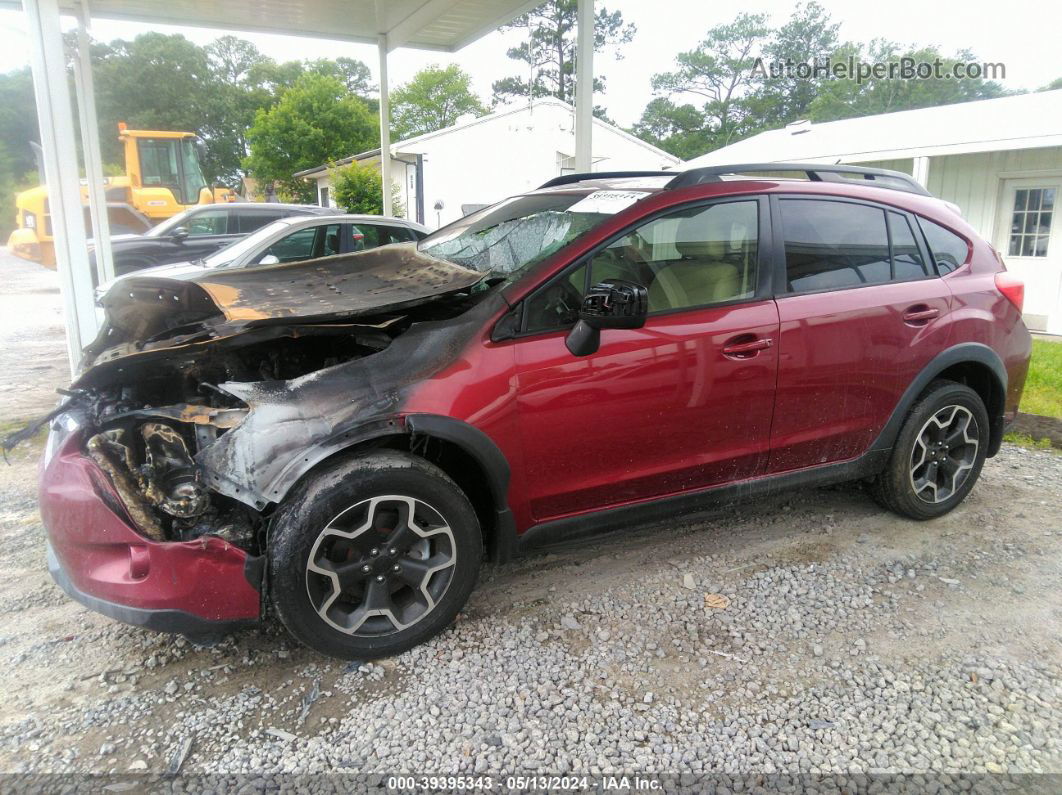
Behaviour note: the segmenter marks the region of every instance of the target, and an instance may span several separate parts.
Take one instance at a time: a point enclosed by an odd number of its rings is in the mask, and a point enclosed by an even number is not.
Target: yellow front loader
[[[112,235],[141,232],[193,205],[236,201],[236,194],[227,188],[211,188],[204,177],[200,166],[197,136],[191,132],[131,130],[119,123],[119,139],[124,145],[126,175],[105,178],[105,196]],[[46,186],[38,186],[16,195],[16,228],[8,239],[9,250],[18,256],[55,268],[54,247]],[[88,185],[83,181],[81,192],[86,221],[86,233],[91,234],[88,218]]]

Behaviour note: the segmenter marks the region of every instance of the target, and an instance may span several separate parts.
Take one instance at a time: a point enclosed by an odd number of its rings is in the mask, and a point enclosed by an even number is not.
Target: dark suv
[[[721,500],[862,478],[883,505],[915,520],[933,519],[964,500],[1017,409],[1030,353],[1030,337],[1021,320],[1022,287],[958,213],[901,173],[865,169],[772,164],[686,171],[570,175],[472,214],[418,242],[246,271],[125,280],[102,299],[108,318],[65,402],[55,413],[41,471],[41,504],[53,576],[71,596],[106,614],[149,627],[206,637],[275,612],[296,638],[328,655],[361,659],[400,652],[448,626],[467,600],[484,556],[500,562],[529,549],[636,522],[667,522]]]

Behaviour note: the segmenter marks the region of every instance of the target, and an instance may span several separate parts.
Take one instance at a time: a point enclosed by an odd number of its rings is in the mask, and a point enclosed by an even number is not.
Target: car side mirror
[[[181,242],[189,237],[189,231],[186,227],[180,226],[172,230],[170,237],[177,242]]]
[[[586,356],[597,351],[600,344],[600,330],[605,329],[635,329],[644,326],[648,311],[648,294],[645,287],[635,282],[617,279],[604,281],[591,287],[584,297],[579,313],[579,320],[569,333],[565,341],[567,349],[575,356]]]
[[[267,254],[259,260],[258,264],[263,265],[271,265],[280,263],[280,259],[276,255],[272,254]]]

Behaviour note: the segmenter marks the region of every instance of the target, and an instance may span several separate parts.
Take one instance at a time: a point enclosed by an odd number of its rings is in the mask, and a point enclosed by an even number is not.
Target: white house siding
[[[570,106],[556,100],[542,100],[529,107],[497,113],[444,130],[396,143],[393,147],[394,156],[395,194],[403,201],[406,217],[415,218],[416,195],[412,188],[415,170],[398,161],[412,161],[418,153],[423,155],[425,224],[430,227],[442,226],[463,216],[462,206],[490,204],[510,196],[530,190],[570,169],[564,169],[575,153],[574,115]],[[622,170],[656,170],[675,167],[680,160],[610,125],[595,119],[592,140],[593,171]],[[317,178],[318,189],[330,183],[325,173]],[[361,161],[366,164],[379,162],[376,157]],[[443,209],[437,212],[434,207],[441,200]]]

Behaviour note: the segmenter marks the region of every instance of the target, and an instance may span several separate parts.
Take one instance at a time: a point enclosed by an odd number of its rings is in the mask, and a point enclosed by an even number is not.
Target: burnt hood
[[[395,311],[469,288],[485,278],[483,273],[420,253],[415,243],[403,243],[356,253],[286,264],[227,270],[223,268],[176,273],[169,277],[127,276],[114,285],[100,301],[107,315],[99,336],[86,349],[85,368],[132,355],[237,334],[248,329],[272,324],[329,322]]]

